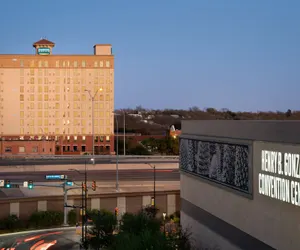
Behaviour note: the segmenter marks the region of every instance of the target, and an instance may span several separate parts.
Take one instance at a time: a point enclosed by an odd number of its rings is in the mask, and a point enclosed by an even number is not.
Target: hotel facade
[[[90,55],[57,55],[52,53],[55,46],[53,42],[43,39],[33,44],[35,53],[31,55],[11,54],[0,54],[0,149],[1,157],[20,155],[60,154],[77,154],[92,153],[92,137],[94,129],[94,140],[95,154],[114,154],[114,57],[112,53],[112,46],[108,44],[94,44],[94,53]]]

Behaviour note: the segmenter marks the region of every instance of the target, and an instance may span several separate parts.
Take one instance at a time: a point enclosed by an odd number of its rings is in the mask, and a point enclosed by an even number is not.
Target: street
[[[49,175],[53,174],[58,175],[67,175],[69,180],[78,181],[83,181],[85,176],[74,171],[39,171],[37,172],[10,172],[0,173],[0,179],[6,179],[12,182],[21,184],[25,180],[31,180],[34,182],[45,182],[45,175]],[[153,174],[154,169],[119,169],[119,181],[149,181],[153,180],[154,172]],[[104,181],[114,181],[116,178],[116,170],[89,170],[87,175],[89,180]],[[156,181],[179,181],[180,177],[179,170],[177,169],[156,169]],[[51,182],[49,179],[47,182]]]
[[[76,164],[81,165],[87,163],[87,164],[91,164],[91,163],[90,159],[86,158],[75,158],[63,159],[55,158],[53,159],[1,159],[0,162],[0,166],[22,166],[41,165],[65,165],[72,164],[72,165]],[[118,163],[127,164],[152,163],[178,163],[178,159],[128,159],[124,158],[124,159],[120,158]],[[116,163],[116,159],[115,158],[109,159],[111,158],[96,158],[95,163],[98,164],[105,164]]]
[[[46,231],[48,230],[31,233],[21,233],[17,235],[13,234],[6,236],[0,236],[0,250],[10,249],[23,250],[34,250],[49,249],[53,250],[60,249],[79,250],[80,248],[79,244],[80,240],[80,236],[75,234],[75,228],[68,229],[64,228],[62,229],[52,230]]]

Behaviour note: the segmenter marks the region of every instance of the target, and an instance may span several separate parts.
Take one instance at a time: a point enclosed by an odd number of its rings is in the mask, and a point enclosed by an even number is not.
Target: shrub
[[[75,225],[77,222],[77,215],[75,210],[73,209],[69,211],[68,214],[68,224],[71,225]]]
[[[52,211],[37,211],[39,212],[35,212],[30,216],[29,221],[29,226],[31,227],[38,228],[42,228],[56,226],[61,225],[63,222],[63,214],[62,212]]]
[[[11,215],[1,221],[0,222],[0,229],[8,230],[13,231],[18,230],[16,229],[21,229],[25,227],[23,222],[20,220],[18,216],[14,215]]]

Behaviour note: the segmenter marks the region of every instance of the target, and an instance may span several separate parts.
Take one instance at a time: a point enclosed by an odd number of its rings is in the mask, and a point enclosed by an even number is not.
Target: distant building
[[[0,55],[0,150],[1,156],[35,154],[80,154],[86,152],[92,152],[92,103],[89,93],[95,96],[94,111],[95,154],[114,154],[114,146],[113,133],[114,123],[114,58],[110,44],[96,44],[92,55],[77,55],[53,54],[54,43],[45,39],[41,39],[33,44],[35,54],[10,54]]]
[[[176,138],[181,135],[181,125],[177,124],[173,125],[171,125],[170,128],[169,132],[171,137]]]
[[[298,218],[300,214],[300,121],[233,121],[225,120],[189,121],[182,121],[182,134],[180,138],[180,152],[181,222],[183,227],[190,229],[195,244],[202,249],[239,250],[298,250],[300,245],[300,230]]]

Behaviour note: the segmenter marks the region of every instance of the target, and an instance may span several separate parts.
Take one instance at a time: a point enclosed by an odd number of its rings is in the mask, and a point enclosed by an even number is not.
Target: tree
[[[89,230],[89,234],[92,236],[87,239],[87,245],[88,245],[94,249],[102,249],[103,247],[107,247],[111,245],[114,239],[113,233],[115,229],[117,224],[117,220],[116,216],[112,213],[106,210],[92,210],[92,211],[88,213],[88,217],[93,220],[93,225],[91,229]]]
[[[223,182],[230,185],[234,185],[234,179],[235,165],[234,167],[235,161],[235,146],[229,145],[224,145],[223,167],[222,170],[222,182]]]
[[[234,182],[235,186],[247,191],[248,189],[248,173],[249,169],[248,162],[248,148],[245,146],[237,146],[236,149],[235,169]]]
[[[196,157],[195,155],[195,160],[197,167],[197,173],[199,173],[201,175],[207,176],[209,175],[210,157],[210,152],[209,143],[207,142],[198,141],[198,147]]]

